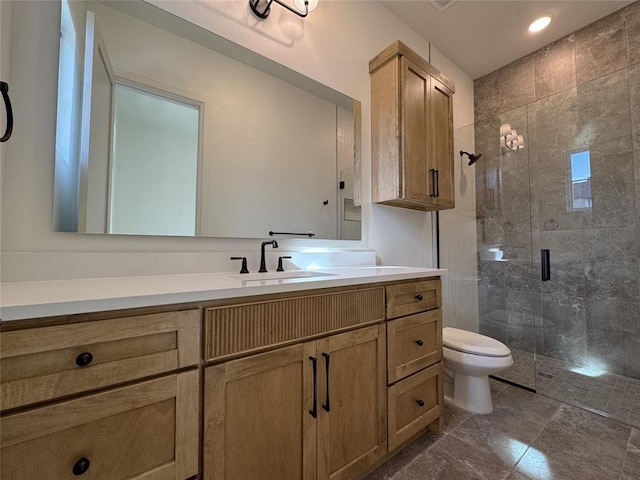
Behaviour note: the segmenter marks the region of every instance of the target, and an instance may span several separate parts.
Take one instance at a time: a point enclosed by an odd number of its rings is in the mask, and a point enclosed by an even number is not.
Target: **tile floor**
[[[616,418],[627,424],[640,428],[640,380],[630,378],[614,374],[600,372],[584,367],[574,367],[569,364],[543,356],[537,356],[536,365],[537,369],[536,382],[536,390],[546,396],[571,404],[597,410]],[[640,471],[637,476],[640,480]]]
[[[494,402],[494,412],[489,415],[474,415],[446,404],[444,434],[427,433],[416,440],[368,476],[365,480],[611,480],[640,480],[640,430],[579,408],[493,380],[491,380]]]
[[[534,354],[516,349],[511,349],[514,362],[512,366],[501,373],[500,377],[520,385],[536,390],[536,366],[534,358]]]
[[[536,355],[534,363],[534,354],[512,349],[514,365],[500,374],[501,378],[532,388],[543,395],[574,405],[598,411],[640,429],[640,380],[578,366],[540,355]]]

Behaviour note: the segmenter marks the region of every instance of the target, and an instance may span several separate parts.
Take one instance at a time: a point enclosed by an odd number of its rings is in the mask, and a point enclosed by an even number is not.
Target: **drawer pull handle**
[[[416,344],[421,347],[425,344],[424,343],[421,339],[417,339],[419,340],[416,340]]]
[[[417,403],[419,407],[424,407],[425,404],[423,400],[417,400],[416,403]]]
[[[74,465],[72,470],[73,474],[73,475],[78,476],[82,475],[87,472],[90,466],[90,462],[88,458],[83,457],[77,461]]]
[[[93,355],[89,352],[83,352],[77,356],[75,362],[77,366],[81,367],[85,367],[89,365],[92,361],[93,359]]]
[[[417,294],[416,296],[415,294],[415,298],[417,301],[421,301],[423,300],[423,296],[421,294]]]

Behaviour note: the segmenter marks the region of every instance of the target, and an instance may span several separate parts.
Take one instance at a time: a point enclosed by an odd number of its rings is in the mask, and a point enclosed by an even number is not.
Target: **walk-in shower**
[[[555,398],[606,413],[636,426],[640,425],[640,123],[640,56],[634,39],[639,38],[638,27],[624,21],[630,15],[640,16],[640,1],[495,72],[475,81],[475,149],[484,153],[483,160],[475,165],[479,288],[479,331],[509,345],[516,362],[503,378]],[[500,129],[506,123],[523,136],[525,147],[514,151],[502,147]],[[548,263],[543,262],[542,250],[548,250]],[[503,85],[498,93],[494,85]]]

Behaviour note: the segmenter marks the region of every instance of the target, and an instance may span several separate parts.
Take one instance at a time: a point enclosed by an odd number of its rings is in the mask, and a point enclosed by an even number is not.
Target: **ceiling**
[[[474,79],[481,77],[585,26],[633,2],[633,0],[575,0],[555,1],[533,0],[455,0],[441,13],[430,0],[385,0],[383,4],[466,73]],[[528,26],[533,20],[544,15],[552,16],[552,22],[546,29],[535,34],[528,32]]]

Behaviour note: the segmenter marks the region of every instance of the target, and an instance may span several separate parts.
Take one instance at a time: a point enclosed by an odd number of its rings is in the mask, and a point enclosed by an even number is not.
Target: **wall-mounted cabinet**
[[[372,202],[426,211],[453,208],[455,203],[453,151],[453,106],[452,99],[455,88],[453,82],[398,40],[369,62],[371,78],[372,108]]]

